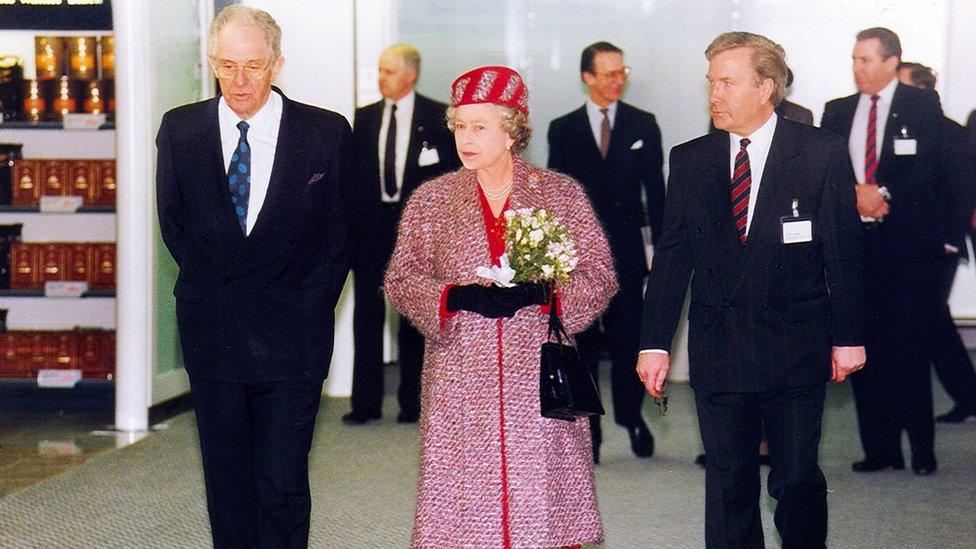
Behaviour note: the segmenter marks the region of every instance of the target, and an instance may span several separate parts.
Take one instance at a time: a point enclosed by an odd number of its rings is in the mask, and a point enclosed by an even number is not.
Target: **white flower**
[[[529,235],[530,242],[537,244],[542,241],[544,235],[543,231],[539,229],[535,229],[530,232]]]
[[[476,268],[476,275],[482,278],[486,278],[493,281],[496,286],[505,287],[511,287],[515,285],[511,282],[517,272],[511,268],[507,254],[502,254],[499,259],[500,266],[480,267]]]
[[[555,268],[551,265],[543,265],[541,268],[542,272],[545,277],[550,277],[554,274],[555,270]]]

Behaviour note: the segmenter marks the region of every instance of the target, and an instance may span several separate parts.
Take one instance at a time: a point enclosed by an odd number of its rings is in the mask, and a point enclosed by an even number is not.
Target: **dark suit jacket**
[[[776,111],[778,115],[789,120],[809,125],[813,125],[814,123],[812,111],[800,105],[784,99],[777,107]]]
[[[275,158],[267,195],[252,232],[246,239],[231,208],[222,153],[216,98],[180,107],[165,113],[157,138],[157,200],[162,238],[180,269],[175,289],[177,319],[185,365],[190,376],[235,382],[324,379],[332,354],[334,309],[348,272],[348,197],[352,175],[352,140],[350,127],[342,115],[292,101],[283,96],[283,107]]]
[[[945,128],[938,96],[933,92],[897,84],[887,121],[876,176],[879,185],[887,187],[892,196],[890,213],[881,224],[867,234],[866,247],[870,263],[879,262],[900,267],[909,262],[929,261],[944,257],[944,245],[946,241],[944,215],[939,200],[943,174],[943,156],[945,152]],[[826,104],[821,126],[849,140],[859,94],[831,101]],[[893,140],[904,127],[909,135],[917,140],[917,155],[895,155]]]
[[[691,286],[689,350],[692,387],[709,391],[754,392],[826,382],[831,374],[831,346],[862,345],[862,314],[863,290],[861,226],[856,210],[847,145],[834,134],[780,118],[776,125],[746,246],[740,243],[731,213],[730,190],[729,133],[720,130],[672,149],[663,234],[657,246],[645,298],[641,349],[670,349],[689,282]],[[813,238],[809,243],[781,244],[781,216],[792,216],[792,199],[798,199],[799,214],[812,216]]]
[[[387,217],[380,215],[379,211],[383,206],[381,195],[380,170],[378,150],[379,136],[384,107],[384,100],[356,109],[354,124],[354,131],[357,161],[356,176],[357,243],[354,269],[361,263],[360,258],[367,259],[377,252],[377,247],[384,239],[378,237],[385,232],[395,236],[397,223],[385,227]],[[459,167],[460,163],[453,136],[446,126],[446,105],[416,93],[412,121],[412,126],[404,171],[400,205],[405,204],[411,193],[424,182]],[[440,162],[421,167],[418,161],[423,148],[436,149]],[[393,248],[385,252],[386,260]]]
[[[962,126],[945,116],[944,120],[947,136],[944,183],[941,187],[941,205],[945,214],[945,227],[946,241],[957,248],[961,257],[968,257],[965,239],[972,229],[971,222],[973,212],[976,207],[976,132],[969,132]]]
[[[618,102],[607,159],[602,159],[587,116],[585,106],[552,121],[548,131],[549,152],[548,167],[576,178],[583,185],[607,233],[619,277],[643,279],[647,271],[640,228],[650,223],[654,242],[660,237],[664,202],[663,156],[660,131],[653,114],[636,108],[624,102]],[[642,187],[647,197],[646,218],[641,199]]]

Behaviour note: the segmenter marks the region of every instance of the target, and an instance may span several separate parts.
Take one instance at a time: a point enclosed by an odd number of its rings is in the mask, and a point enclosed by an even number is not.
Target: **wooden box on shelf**
[[[31,379],[36,378],[40,369],[77,369],[82,371],[82,379],[91,380],[113,380],[115,369],[115,332],[108,330],[86,329],[77,329],[70,331],[9,331],[0,333],[0,379]]]
[[[115,288],[115,277],[116,245],[112,243],[34,243],[16,242],[11,245],[11,269],[10,288],[22,290],[33,289],[38,290],[43,289],[46,281],[86,281],[90,290],[109,290]]]
[[[116,162],[112,159],[79,160],[75,159],[39,159],[29,158],[14,161],[13,180],[13,205],[35,206],[39,204],[41,196],[82,196],[86,205],[114,205],[116,198]]]

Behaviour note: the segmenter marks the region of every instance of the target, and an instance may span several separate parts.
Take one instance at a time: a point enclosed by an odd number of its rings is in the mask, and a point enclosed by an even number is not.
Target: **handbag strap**
[[[560,345],[570,341],[569,335],[566,331],[560,318],[557,313],[557,308],[555,292],[553,289],[550,293],[548,329],[548,335],[550,340],[555,339]]]

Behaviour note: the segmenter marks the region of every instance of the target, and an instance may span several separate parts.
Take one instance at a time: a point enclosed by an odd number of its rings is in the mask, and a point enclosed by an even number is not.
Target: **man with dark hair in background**
[[[421,59],[418,51],[410,44],[398,44],[385,49],[380,56],[378,83],[383,99],[355,110],[354,133],[357,157],[356,184],[356,243],[352,266],[354,277],[354,358],[351,409],[341,420],[348,425],[358,425],[380,418],[384,389],[383,350],[383,329],[386,316],[385,299],[381,289],[383,277],[394,247],[400,214],[410,195],[421,183],[460,166],[453,138],[445,123],[446,105],[416,93],[415,88],[419,75]],[[400,382],[398,392],[399,412],[397,422],[414,423],[419,419],[421,374],[424,346],[423,336],[401,315],[397,339]]]
[[[939,187],[944,173],[942,162],[945,151],[945,129],[938,95],[898,83],[897,72],[902,50],[898,36],[889,29],[877,27],[858,32],[853,50],[853,73],[858,93],[826,103],[821,126],[847,138],[854,171],[857,207],[865,223],[865,262],[867,273],[866,337],[868,365],[852,379],[864,459],[851,464],[855,472],[868,472],[904,468],[900,433],[907,430],[912,453],[912,469],[920,476],[935,472],[933,405],[929,361],[935,350],[937,318],[945,302],[941,292],[940,267],[945,263],[945,235]]]
[[[648,269],[643,232],[649,224],[652,241],[660,235],[664,199],[663,156],[660,131],[653,114],[620,101],[631,69],[623,64],[623,50],[607,42],[597,42],[585,48],[581,54],[580,75],[589,92],[585,105],[551,122],[548,132],[549,168],[571,175],[584,186],[606,231],[613,254],[620,289],[599,322],[576,337],[580,352],[596,378],[601,340],[609,351],[614,415],[616,423],[627,429],[634,455],[650,458],[654,449],[653,436],[641,416],[644,390],[632,372],[633,357],[637,354],[643,285]],[[602,437],[599,416],[590,416],[594,460],[598,463]]]

